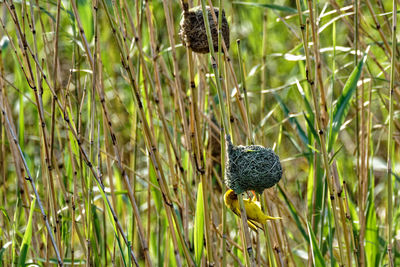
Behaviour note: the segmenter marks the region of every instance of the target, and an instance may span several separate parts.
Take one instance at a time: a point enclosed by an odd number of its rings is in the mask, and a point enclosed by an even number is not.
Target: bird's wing
[[[258,227],[258,228],[262,229],[262,223],[264,223],[268,220],[270,220],[283,219],[280,217],[272,217],[267,215],[262,211],[260,202],[255,200],[255,198],[251,199],[245,199],[243,200],[245,205],[248,219],[248,221],[252,223]]]
[[[248,223],[251,228],[256,231],[257,231],[257,228],[262,229],[263,229],[261,224],[259,222],[249,219],[248,218]]]
[[[262,225],[259,223],[255,221],[248,218],[247,222],[248,222],[249,227],[253,230],[257,232],[257,228],[262,229]],[[240,209],[234,205],[233,205],[231,209],[240,219],[241,217]]]

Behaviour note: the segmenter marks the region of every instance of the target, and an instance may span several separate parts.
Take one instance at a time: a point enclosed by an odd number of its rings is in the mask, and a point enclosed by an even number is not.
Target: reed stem
[[[392,17],[392,46],[391,69],[390,81],[389,94],[389,127],[388,131],[387,160],[387,193],[388,197],[387,210],[387,241],[388,243],[387,248],[389,264],[390,267],[394,266],[392,251],[393,241],[392,243],[393,212],[393,190],[392,185],[393,181],[392,174],[392,164],[394,146],[393,144],[394,110],[393,106],[394,98],[394,82],[396,78],[395,73],[395,69],[397,41],[396,35],[397,21],[397,1],[393,0],[392,9],[393,16]]]

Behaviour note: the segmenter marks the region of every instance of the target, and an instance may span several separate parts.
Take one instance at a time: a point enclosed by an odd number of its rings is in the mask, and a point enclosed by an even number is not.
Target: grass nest
[[[248,190],[253,190],[261,194],[265,189],[273,186],[278,183],[282,176],[282,167],[279,158],[272,149],[263,147],[258,145],[244,146],[234,146],[229,135],[227,135],[226,140],[227,140],[228,158],[226,165],[226,178],[225,182],[228,187],[235,191],[236,194],[240,194]]]
[[[190,47],[194,52],[201,53],[209,53],[209,46],[204,22],[202,9],[201,6],[190,8],[187,12],[183,12],[183,16],[180,25],[180,30],[179,35],[182,41],[184,46]],[[211,8],[208,6],[206,7],[210,26],[214,49],[216,51],[218,51],[218,21],[215,23],[211,13]],[[227,49],[229,49],[229,27],[228,23],[226,19],[224,10],[222,10],[222,24],[221,29],[223,38]],[[220,13],[218,8],[214,8],[214,11],[217,18],[218,19]]]

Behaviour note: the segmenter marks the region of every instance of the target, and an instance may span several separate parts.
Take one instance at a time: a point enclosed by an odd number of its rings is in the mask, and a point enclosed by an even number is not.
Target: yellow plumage
[[[246,211],[248,222],[249,227],[256,231],[258,228],[262,229],[262,225],[266,223],[267,220],[282,219],[279,217],[272,217],[264,214],[261,209],[260,203],[255,198],[251,199],[243,199],[244,205]],[[224,201],[226,206],[233,211],[236,215],[240,217],[241,215],[240,211],[240,207],[238,197],[233,190],[229,189],[224,196]]]

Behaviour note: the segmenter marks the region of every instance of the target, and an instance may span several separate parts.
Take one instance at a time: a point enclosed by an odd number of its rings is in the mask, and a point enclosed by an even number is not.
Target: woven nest
[[[187,12],[183,12],[183,16],[180,25],[180,30],[179,34],[182,41],[184,45],[191,48],[194,52],[201,53],[209,53],[209,46],[204,22],[202,10],[201,6],[196,7],[192,8]],[[214,22],[209,6],[206,7],[210,26],[214,49],[216,51],[218,51],[218,21]],[[226,46],[229,50],[229,26],[225,16],[225,12],[222,10],[222,27],[221,25],[222,35]],[[214,7],[214,12],[218,20],[219,14],[219,9]]]
[[[228,187],[234,190],[237,195],[248,190],[253,190],[261,194],[266,188],[269,188],[276,184],[281,179],[282,173],[282,167],[278,157],[271,149],[256,145],[248,146],[234,146],[231,141],[229,134],[226,138],[227,139],[228,155],[228,160],[226,166],[226,178],[225,182]]]

